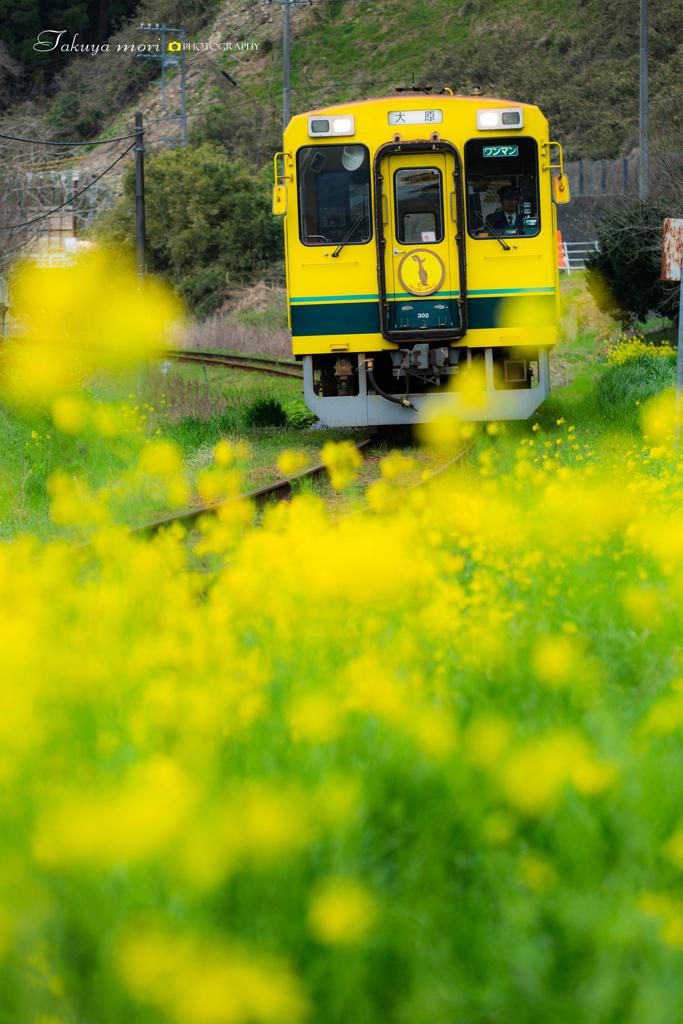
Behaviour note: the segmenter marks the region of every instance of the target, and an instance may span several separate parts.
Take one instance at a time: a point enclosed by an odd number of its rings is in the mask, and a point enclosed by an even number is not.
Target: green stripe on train
[[[371,302],[339,302],[290,305],[293,337],[380,333],[379,309],[377,301]],[[555,326],[555,294],[535,294],[529,295],[468,297],[468,327],[473,330],[515,327]]]

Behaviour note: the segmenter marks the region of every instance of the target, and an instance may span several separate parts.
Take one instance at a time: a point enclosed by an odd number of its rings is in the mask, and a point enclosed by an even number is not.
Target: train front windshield
[[[465,146],[465,162],[468,232],[472,238],[486,238],[515,235],[534,236],[540,232],[538,159],[537,142],[530,137],[518,137],[513,140],[508,138],[470,139]]]
[[[297,176],[299,191],[299,225],[301,241],[307,245],[338,244],[345,240],[347,245],[368,243],[372,236],[370,201],[370,159],[367,147],[359,145],[331,145],[302,147],[297,153]]]

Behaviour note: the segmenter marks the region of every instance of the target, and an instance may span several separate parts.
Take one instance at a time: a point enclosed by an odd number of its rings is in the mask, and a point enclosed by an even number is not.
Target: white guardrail
[[[570,276],[572,271],[581,271],[585,270],[585,259],[588,254],[599,251],[598,241],[575,242],[558,242],[558,259],[560,272],[564,271]]]

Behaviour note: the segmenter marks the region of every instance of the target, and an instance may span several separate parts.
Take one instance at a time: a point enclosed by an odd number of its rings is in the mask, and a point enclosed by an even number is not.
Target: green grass
[[[643,404],[663,391],[674,386],[676,379],[676,357],[658,358],[645,354],[620,366],[609,366],[602,374],[596,388],[596,399],[599,409],[606,418],[616,424],[628,425],[632,429],[636,430],[639,420],[639,415]]]
[[[124,403],[139,416],[144,416],[135,435],[109,441],[91,427],[74,436],[56,428],[50,417],[38,411],[0,406],[0,538],[6,540],[25,532],[44,540],[55,536],[74,537],[75,528],[58,526],[50,519],[49,475],[59,469],[91,492],[105,488],[114,493],[112,508],[115,522],[135,524],[156,518],[169,510],[159,489],[136,490],[125,483],[147,441],[169,439],[180,449],[190,490],[190,504],[201,503],[195,487],[198,473],[213,462],[213,448],[224,437],[238,445],[241,454],[236,466],[246,491],[266,485],[282,475],[276,464],[281,453],[288,448],[304,452],[309,465],[319,462],[321,449],[326,440],[352,437],[355,441],[365,434],[340,431],[309,432],[306,428],[310,416],[302,403],[302,382],[236,370],[207,366],[208,384],[201,366],[183,364],[162,375],[154,362],[140,382],[134,377],[107,377],[90,384],[86,392],[92,402]],[[278,411],[280,427],[263,415],[264,408]],[[290,409],[294,423],[288,419],[283,409]]]
[[[321,448],[327,440],[360,439],[367,431],[306,431],[288,421],[280,427],[257,421],[259,409],[290,410],[296,422],[304,410],[302,382],[213,366],[186,364],[174,365],[165,376],[154,362],[146,378],[106,378],[89,386],[94,400],[125,401],[146,416],[136,441],[109,443],[93,430],[75,437],[59,432],[45,416],[1,408],[0,537],[7,539],[21,532],[44,538],[57,535],[74,536],[74,529],[55,526],[49,515],[48,473],[60,469],[96,492],[103,487],[116,490],[129,474],[146,439],[167,438],[180,447],[193,503],[200,502],[196,490],[197,473],[212,463],[214,446],[224,437],[241,444],[238,468],[245,491],[263,486],[281,475],[276,462],[284,449],[303,451],[309,466],[319,461]],[[553,390],[530,422],[503,424],[499,437],[480,436],[462,472],[479,474],[478,455],[487,448],[495,450],[500,472],[512,472],[518,443],[533,441],[534,457],[540,464],[548,441],[558,465],[585,465],[588,450],[603,454],[617,435],[625,453],[640,438],[639,417],[642,402],[672,382],[675,371],[670,360],[645,357],[617,368],[606,365],[605,340],[616,335],[618,328],[596,312],[579,275],[562,280],[563,315],[571,302],[577,307],[578,336],[561,340],[553,355],[570,383]],[[305,482],[303,490],[323,497],[336,515],[364,504],[363,489],[378,476],[378,457],[395,447],[417,458],[419,472],[442,461],[424,452],[410,432],[385,427],[357,485],[338,497],[325,479]],[[159,491],[136,494],[125,486],[114,505],[116,522],[139,523],[162,515],[169,509]],[[667,327],[654,323],[644,325],[648,338]]]

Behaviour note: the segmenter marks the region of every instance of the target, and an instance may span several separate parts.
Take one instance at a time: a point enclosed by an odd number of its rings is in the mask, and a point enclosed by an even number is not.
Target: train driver
[[[486,224],[497,234],[524,234],[524,220],[522,214],[518,211],[521,197],[521,190],[515,185],[504,185],[498,191],[501,205],[501,209],[489,214],[486,219]]]

